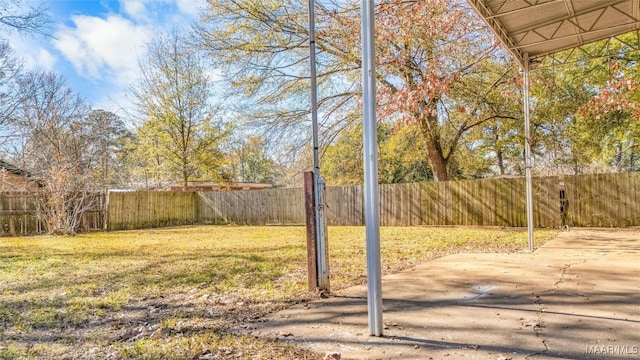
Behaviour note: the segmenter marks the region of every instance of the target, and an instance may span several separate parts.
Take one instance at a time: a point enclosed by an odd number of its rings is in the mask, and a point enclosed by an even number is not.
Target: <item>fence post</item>
[[[304,172],[304,190],[306,221],[307,249],[308,281],[308,286],[310,291],[316,290],[318,286],[317,261],[317,250],[316,216],[314,196],[314,172]]]

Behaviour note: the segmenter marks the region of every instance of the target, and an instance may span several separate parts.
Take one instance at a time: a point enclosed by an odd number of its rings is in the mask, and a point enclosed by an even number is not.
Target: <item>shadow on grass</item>
[[[304,292],[294,296],[286,289],[278,290],[276,283],[283,277],[288,266],[297,262],[297,253],[304,253],[298,245],[260,247],[252,252],[230,251],[202,251],[192,254],[182,251],[155,256],[152,248],[133,251],[113,251],[98,255],[93,251],[75,253],[65,252],[44,256],[28,254],[8,256],[5,265],[26,270],[15,275],[22,280],[0,281],[0,353],[10,345],[26,349],[41,344],[48,348],[66,346],[72,354],[76,344],[92,344],[101,348],[120,343],[127,347],[140,340],[150,339],[154,340],[171,339],[215,333],[222,333],[225,329],[246,321],[252,321],[271,312],[285,308],[310,296]],[[286,286],[292,284],[290,279],[281,285]],[[45,358],[53,355],[44,353]]]
[[[288,257],[266,256],[265,253],[285,254],[293,250],[302,253],[303,249],[297,246],[282,246],[260,249],[247,253],[230,252],[187,254],[182,253],[170,254],[155,257],[150,252],[140,251],[140,255],[133,254],[129,251],[110,252],[106,254],[80,253],[65,253],[39,258],[35,261],[49,260],[56,263],[47,265],[48,269],[42,269],[56,272],[53,267],[63,268],[57,276],[40,279],[31,277],[24,282],[6,282],[0,286],[3,291],[10,293],[47,292],[64,289],[68,286],[79,288],[84,284],[102,284],[109,288],[156,286],[161,285],[166,287],[187,286],[205,283],[215,284],[228,282],[240,275],[250,275],[255,283],[267,283],[276,279],[282,275],[282,271],[277,271],[283,264],[300,262],[297,256]],[[9,265],[8,261],[29,263],[34,261],[30,255],[18,256],[6,257],[5,267]],[[89,274],[76,275],[73,268],[80,265]],[[119,268],[112,260],[123,264]],[[25,266],[29,270],[29,266]]]

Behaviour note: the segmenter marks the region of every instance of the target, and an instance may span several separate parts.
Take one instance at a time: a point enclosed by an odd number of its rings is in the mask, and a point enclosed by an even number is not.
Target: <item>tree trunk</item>
[[[501,149],[496,149],[497,164],[499,168],[499,173],[500,175],[504,175],[505,174],[505,170],[504,163],[503,154]]]
[[[437,121],[437,115],[426,115],[420,117],[419,124],[425,139],[427,154],[433,173],[434,181],[449,181],[448,168],[448,163],[449,157],[444,155],[442,148],[441,140],[439,132],[439,127]],[[435,113],[435,111],[426,110],[427,113]]]
[[[183,191],[185,191],[186,192],[188,188],[188,175],[186,170],[184,170],[183,173]]]
[[[429,140],[427,142],[427,155],[432,168],[433,173],[434,177],[434,181],[449,181],[448,168],[448,160],[443,155],[441,149],[440,150],[438,144],[433,141]]]
[[[615,158],[615,172],[619,173],[622,172],[623,166],[623,150],[622,143],[618,143],[616,149],[617,150]]]

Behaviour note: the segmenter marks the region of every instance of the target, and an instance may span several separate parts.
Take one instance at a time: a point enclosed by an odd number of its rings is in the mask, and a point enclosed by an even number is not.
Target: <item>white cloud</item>
[[[125,88],[112,88],[104,94],[93,101],[92,105],[94,109],[101,109],[112,112],[120,116],[124,119],[131,119],[131,112],[134,107],[129,91]]]
[[[197,16],[199,12],[205,5],[203,0],[175,0],[178,8],[182,12],[193,16]]]
[[[172,7],[178,10],[180,14],[176,13],[170,14],[174,11],[169,10],[169,17],[173,17],[175,22],[181,22],[185,20],[184,14],[194,19],[198,14],[200,9],[204,7],[206,1],[202,0],[120,0],[120,5],[126,15],[136,20],[148,22],[153,21],[159,21],[157,17]]]
[[[126,14],[135,19],[147,19],[147,12],[146,3],[149,1],[139,0],[120,0],[120,4]]]
[[[58,59],[53,54],[43,47],[39,46],[34,40],[27,39],[17,36],[12,38],[10,43],[12,48],[18,57],[22,58],[27,69],[36,70],[53,71],[56,63]]]
[[[54,39],[46,44],[38,44],[33,40],[24,40],[16,53],[25,59],[28,68],[58,71],[71,80],[72,84],[97,106],[113,111],[130,107],[130,99],[126,98],[128,86],[138,77],[138,59],[146,54],[146,46],[156,32],[169,30],[196,20],[199,11],[205,4],[205,0],[119,0],[119,7],[103,7],[108,14],[89,13],[80,5],[61,20],[67,21],[66,25],[61,25],[53,35]]]
[[[53,55],[47,50],[43,48],[41,48],[37,50],[37,55],[38,61],[40,66],[49,71],[52,71],[57,60],[54,55]]]
[[[150,32],[146,27],[133,24],[132,22],[117,15],[112,15],[104,19],[91,16],[77,16],[71,17],[75,27],[65,27],[55,35],[54,45],[69,61],[79,75],[86,78],[102,80],[114,79],[116,83],[125,84],[131,81],[137,70],[137,58],[144,53],[144,48],[150,37]]]

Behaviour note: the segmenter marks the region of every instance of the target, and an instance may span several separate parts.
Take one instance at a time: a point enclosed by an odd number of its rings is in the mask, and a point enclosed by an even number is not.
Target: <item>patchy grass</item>
[[[313,359],[321,356],[276,341],[231,335],[226,330],[299,302],[315,298],[306,288],[306,243],[304,227],[262,227],[200,226],[167,229],[86,234],[74,237],[29,237],[0,239],[0,359],[65,358],[101,359],[212,359],[216,358]],[[526,231],[495,229],[414,227],[406,228],[386,227],[381,229],[383,271],[388,274],[442,255],[459,252],[515,252],[526,248]],[[329,227],[331,286],[335,290],[366,281],[365,236],[363,227]],[[536,242],[538,246],[555,236],[556,231],[536,231]]]

